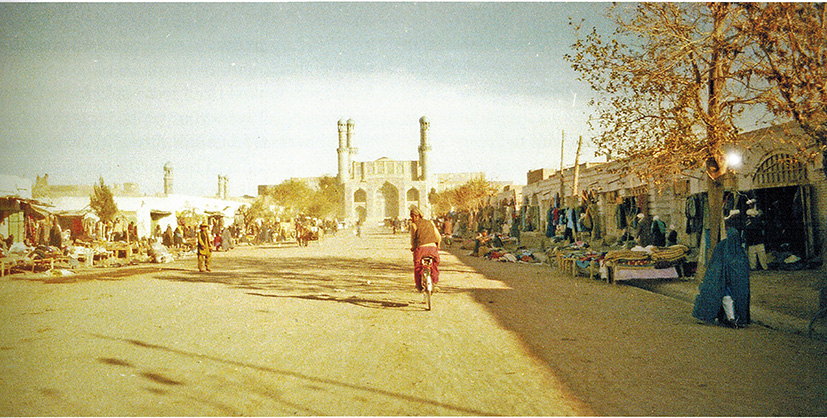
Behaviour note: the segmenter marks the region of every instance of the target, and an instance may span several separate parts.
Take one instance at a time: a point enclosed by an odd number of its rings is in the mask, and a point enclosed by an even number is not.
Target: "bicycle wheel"
[[[431,297],[433,289],[433,285],[430,272],[430,267],[423,269],[422,278],[423,288],[424,286],[423,292],[425,300],[426,310],[431,311]]]

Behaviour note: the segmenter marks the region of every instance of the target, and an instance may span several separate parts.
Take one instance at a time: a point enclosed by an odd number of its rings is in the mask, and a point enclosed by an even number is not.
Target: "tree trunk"
[[[721,224],[722,220],[724,187],[721,180],[727,169],[721,153],[720,146],[723,142],[726,125],[722,119],[721,98],[723,94],[726,81],[723,68],[725,57],[721,46],[725,45],[724,34],[724,23],[728,10],[728,5],[724,3],[711,3],[710,8],[714,18],[714,27],[712,32],[713,48],[710,60],[710,78],[708,84],[709,95],[707,112],[711,122],[707,123],[707,139],[709,143],[708,147],[710,158],[707,162],[707,184],[710,224],[703,227],[710,229],[710,243],[705,254],[705,266],[699,266],[695,277],[702,279],[713,250],[720,240]],[[701,244],[703,249],[703,238]]]
[[[721,181],[707,178],[708,202],[710,214],[709,217],[710,225],[704,225],[704,229],[708,228],[710,231],[710,242],[709,246],[705,251],[705,261],[704,265],[699,265],[696,271],[696,278],[702,281],[714,248],[720,240],[721,234],[720,235],[723,215],[723,204],[724,188]],[[701,249],[703,249],[704,240],[702,238],[701,242]],[[702,229],[702,237],[704,233]]]

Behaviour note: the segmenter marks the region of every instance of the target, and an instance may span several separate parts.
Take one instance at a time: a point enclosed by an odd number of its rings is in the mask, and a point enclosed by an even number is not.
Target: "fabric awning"
[[[153,210],[150,211],[150,216],[153,221],[157,221],[157,220],[171,215],[172,213],[167,211]]]

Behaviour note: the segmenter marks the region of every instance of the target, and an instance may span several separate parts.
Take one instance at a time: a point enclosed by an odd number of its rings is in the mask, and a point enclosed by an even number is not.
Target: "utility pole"
[[[578,193],[579,171],[579,158],[581,150],[582,142],[582,134],[578,141],[578,145],[576,153],[575,164],[573,183],[572,190],[572,195],[576,197]]]
[[[581,150],[582,142],[582,134],[579,138],[578,143],[575,160],[575,164],[573,177],[572,194],[572,204],[577,206],[578,200],[578,196],[579,168],[579,158]],[[579,239],[578,238],[578,232],[573,232],[575,240]],[[579,222],[576,218],[574,222]]]
[[[565,206],[564,182],[564,175],[563,171],[564,165],[563,161],[564,159],[564,153],[565,133],[563,129],[562,133],[561,146],[560,172],[560,194],[559,192],[560,199],[560,203],[561,207]]]

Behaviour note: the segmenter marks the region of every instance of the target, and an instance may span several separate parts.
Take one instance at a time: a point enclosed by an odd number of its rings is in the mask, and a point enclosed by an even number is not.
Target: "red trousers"
[[[414,269],[414,277],[417,288],[421,287],[421,281],[423,266],[421,261],[424,256],[430,256],[434,258],[433,262],[431,264],[431,275],[433,283],[437,285],[439,278],[439,270],[438,268],[440,260],[439,255],[439,249],[434,246],[420,246],[415,249],[413,253]]]

